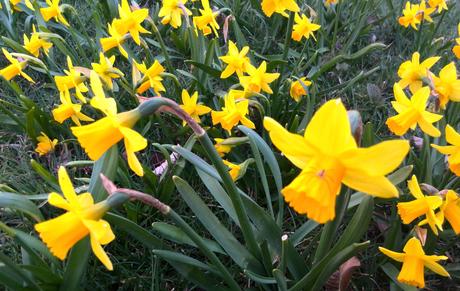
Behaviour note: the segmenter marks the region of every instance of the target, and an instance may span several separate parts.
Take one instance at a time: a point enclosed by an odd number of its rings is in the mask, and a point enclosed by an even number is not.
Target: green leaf
[[[61,190],[57,180],[48,170],[44,168],[41,164],[34,160],[31,160],[31,166],[35,171],[38,175],[39,175],[56,191],[60,192]]]
[[[399,272],[391,263],[387,263],[379,267],[381,267],[381,268],[388,277],[399,287],[403,290],[406,291],[414,291],[418,290],[416,287],[410,286],[400,282],[397,279]]]
[[[221,72],[221,71],[214,68],[208,65],[194,61],[190,60],[185,60],[185,63],[188,64],[192,65],[200,69],[204,72],[212,77],[216,78],[220,78]]]
[[[4,254],[0,252],[0,262],[7,268],[7,272],[11,273],[11,274],[20,279],[20,281],[24,282],[27,288],[31,288],[33,290],[43,290],[37,284],[34,280],[29,277],[26,271],[21,268],[9,258]],[[23,287],[19,289],[25,289],[24,286],[20,286]]]
[[[173,263],[181,263],[202,269],[216,274],[219,275],[219,273],[215,268],[208,265],[188,256],[176,252],[164,250],[151,250],[154,254],[159,256],[166,260],[167,260]]]
[[[211,176],[219,181],[222,181],[220,177],[215,168],[210,165],[206,162],[200,157],[193,153],[191,151],[179,146],[172,146],[172,149],[178,153],[184,158],[198,168],[207,174]]]
[[[277,284],[277,283],[276,279],[272,277],[268,277],[257,274],[249,270],[244,270],[244,273],[252,280],[258,283],[263,284]]]
[[[33,218],[36,222],[40,222],[44,219],[42,214],[36,205],[32,202],[27,199],[25,195],[16,194],[12,193],[4,192],[0,192],[0,208],[9,208],[20,211]]]

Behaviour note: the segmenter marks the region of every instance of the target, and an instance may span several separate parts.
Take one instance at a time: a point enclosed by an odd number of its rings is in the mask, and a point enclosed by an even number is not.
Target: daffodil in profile
[[[460,233],[460,198],[457,193],[451,190],[447,190],[444,201],[440,209],[440,213],[449,223],[456,234],[459,235]]]
[[[443,11],[441,10],[448,10],[448,6],[447,5],[446,0],[428,0],[428,3],[430,6],[431,7],[438,10],[439,13]]]
[[[82,93],[88,92],[88,89],[84,83],[86,79],[81,73],[74,68],[72,61],[68,55],[67,60],[68,70],[63,70],[66,75],[62,76],[56,76],[54,77],[57,88],[59,92],[67,91],[70,89],[75,89],[76,96],[81,102],[86,103],[86,99]]]
[[[229,42],[228,51],[227,55],[219,57],[223,62],[227,64],[226,68],[222,72],[220,78],[225,79],[229,77],[235,73],[239,76],[243,76],[247,69],[250,65],[250,59],[246,56],[249,51],[249,47],[247,46],[243,47],[240,52],[235,43],[230,40]]]
[[[301,41],[304,36],[307,40],[311,37],[316,40],[315,35],[314,37],[314,32],[318,30],[321,26],[317,24],[312,23],[308,17],[304,14],[298,15],[300,14],[295,14],[295,19],[294,17],[295,23],[293,27],[292,35],[292,39],[296,41]]]
[[[29,39],[25,33],[23,37],[24,39],[24,43],[23,47],[30,53],[36,57],[38,57],[40,52],[40,49],[43,49],[44,53],[48,54],[49,49],[54,45],[52,43],[43,38],[41,38],[40,33],[36,31],[35,25],[33,25],[32,28],[32,33]]]
[[[39,155],[40,156],[42,156],[54,151],[55,147],[59,140],[55,139],[51,140],[45,133],[41,132],[40,136],[37,137],[37,142],[38,140],[37,146],[35,150]]]
[[[39,233],[40,237],[50,250],[52,254],[62,260],[66,258],[69,251],[77,242],[89,235],[92,249],[97,258],[102,262],[107,269],[113,270],[113,266],[102,246],[107,244],[114,240],[115,236],[108,222],[102,219],[109,208],[105,201],[95,204],[91,193],[76,194],[70,179],[64,167],[60,167],[58,173],[59,182],[63,195],[54,192],[49,194],[48,199],[48,203],[53,206],[60,208],[67,212],[55,218],[35,225],[35,230]]]
[[[225,144],[224,143],[225,139],[221,138],[214,138],[215,142],[216,142],[214,146],[220,157],[223,157],[231,151],[232,147],[231,145]]]
[[[117,46],[119,50],[122,55],[126,58],[128,58],[128,54],[126,50],[124,49],[122,45],[124,42],[129,36],[127,33],[119,33],[116,28],[112,25],[108,23],[108,29],[109,37],[105,37],[100,39],[100,42],[104,53],[111,49]]]
[[[52,110],[53,117],[57,122],[62,123],[66,120],[70,118],[75,124],[79,126],[81,125],[80,121],[94,121],[92,118],[86,115],[81,112],[82,106],[81,104],[74,104],[71,99],[69,90],[65,90],[60,93],[59,91],[61,104],[59,106]]]
[[[445,131],[446,141],[451,145],[443,146],[437,145],[432,143],[431,146],[441,153],[447,155],[447,159],[449,166],[449,168],[455,175],[460,176],[460,134],[451,126],[447,124]]]
[[[297,12],[301,11],[295,0],[262,0],[261,5],[263,11],[266,16],[271,17],[274,13],[278,13],[285,17],[289,17],[285,10],[293,12]]]
[[[159,12],[158,16],[162,18],[161,22],[165,25],[170,24],[174,28],[179,28],[182,24],[182,16],[186,14],[186,16],[193,15],[191,11],[184,6],[189,0],[162,0],[162,6]]]
[[[335,5],[340,1],[338,0],[324,0],[324,5],[328,7],[330,7],[331,5]]]
[[[197,123],[201,123],[200,116],[209,113],[212,109],[204,105],[198,103],[198,92],[194,92],[192,96],[191,97],[187,90],[183,89],[181,97],[182,97],[182,103],[180,106],[183,110],[193,118]],[[183,121],[184,126],[185,125],[185,121]]]
[[[447,65],[441,69],[439,73],[439,77],[433,76],[435,91],[437,92],[441,108],[445,108],[445,107],[449,100],[451,101],[458,102],[460,101],[460,79],[458,79],[456,67],[454,62],[452,62]]]
[[[416,51],[412,56],[411,60],[406,61],[400,65],[398,71],[398,75],[401,79],[398,83],[401,88],[404,89],[408,86],[412,93],[414,93],[420,89],[423,85],[423,79],[428,77],[430,68],[441,58],[439,57],[432,57],[428,58],[422,62],[420,62],[420,54]]]
[[[19,4],[23,1],[21,0],[9,0],[9,1],[13,6],[14,10],[21,11],[20,7],[18,7],[18,3]],[[33,11],[34,11],[34,9],[32,3],[31,4],[30,0],[24,0],[24,4],[25,6]],[[0,7],[1,9],[1,4]]]
[[[264,117],[264,127],[268,132],[272,142],[294,165],[301,169],[300,173],[292,182],[282,189],[282,194],[289,205],[296,211],[319,223],[325,223],[335,218],[336,197],[340,192],[342,183],[352,189],[375,196],[385,198],[398,197],[398,190],[385,176],[397,168],[409,151],[409,142],[405,140],[397,140],[385,141],[367,148],[359,148],[352,134],[350,122],[345,108],[340,99],[333,99],[322,105],[314,115],[307,127],[303,136],[289,132],[273,119],[268,117]]]
[[[302,77],[296,81],[291,83],[290,92],[290,96],[297,102],[301,101],[301,97],[307,95],[307,91],[306,87],[310,86],[312,84],[306,77]]]
[[[448,272],[437,262],[441,260],[447,260],[447,256],[426,255],[419,240],[413,236],[405,245],[402,253],[392,251],[382,247],[378,249],[384,254],[392,259],[402,263],[402,268],[397,278],[399,282],[420,288],[425,288],[424,273],[424,269],[425,267],[429,269],[433,272],[442,276],[449,277]]]
[[[57,22],[61,23],[66,26],[69,26],[69,24],[63,15],[59,3],[60,5],[60,0],[46,0],[46,5],[47,3],[48,7],[42,8],[40,8],[40,13],[45,21],[49,21],[52,17]]]
[[[217,38],[218,36],[218,32],[217,32],[220,28],[219,24],[217,23],[216,18],[219,13],[218,11],[214,12],[211,8],[209,2],[209,0],[201,0],[201,2],[203,9],[199,9],[201,15],[193,17],[193,22],[196,28],[197,28],[202,31],[203,35],[208,35],[212,32],[214,33]]]
[[[91,77],[91,88],[95,96],[92,98],[90,104],[94,107],[102,111],[106,116],[95,122],[87,125],[71,128],[72,132],[77,138],[79,142],[85,151],[92,160],[97,160],[110,148],[122,140],[124,141],[129,167],[139,176],[143,176],[143,170],[141,165],[135,154],[135,153],[147,147],[147,140],[140,134],[134,130],[132,128],[141,116],[137,109],[121,113],[117,113],[116,102],[111,98],[106,98],[99,77],[92,70]]]
[[[455,56],[459,59],[460,59],[460,23],[458,25],[457,31],[458,29],[458,35],[459,37],[457,38],[456,39],[456,44],[452,50]]]
[[[230,162],[226,160],[223,160],[223,162],[229,169],[229,173],[233,181],[236,181],[240,175],[241,167],[241,165],[235,164]]]
[[[8,81],[19,75],[26,79],[27,80],[32,83],[35,83],[33,79],[27,74],[23,71],[27,66],[27,61],[23,60],[19,60],[13,57],[8,51],[3,48],[2,49],[3,54],[6,58],[11,64],[4,68],[0,70],[0,75]]]
[[[409,224],[416,219],[422,216],[426,216],[427,222],[432,230],[437,236],[438,232],[438,229],[442,230],[443,220],[439,219],[436,216],[434,211],[439,208],[442,204],[442,198],[438,196],[427,196],[423,195],[418,183],[417,179],[414,174],[408,182],[408,187],[410,192],[415,199],[411,201],[407,202],[400,202],[397,204],[398,212],[404,224]],[[418,225],[422,225],[425,223],[422,222]]]
[[[140,33],[149,33],[141,24],[148,16],[149,11],[145,8],[133,10],[131,10],[130,6],[127,0],[122,0],[120,5],[118,7],[119,15],[119,19],[115,19],[112,23],[112,25],[117,31],[119,35],[123,35],[129,32],[131,36],[137,45],[140,45]]]
[[[125,75],[118,69],[113,66],[116,57],[112,56],[108,58],[101,52],[99,55],[99,63],[93,63],[91,64],[93,69],[98,75],[104,83],[109,89],[113,89],[113,79],[119,78]]]
[[[230,133],[233,128],[240,123],[250,128],[255,128],[254,124],[247,116],[249,112],[249,100],[244,100],[236,102],[234,95],[228,94],[224,98],[225,104],[221,111],[213,111],[211,113],[213,125],[221,124],[222,128],[226,130]]]
[[[140,85],[137,89],[136,92],[140,94],[144,93],[146,91],[151,87],[158,95],[161,92],[167,91],[166,90],[162,83],[163,77],[162,79],[161,74],[165,71],[164,67],[156,60],[151,66],[147,68],[146,64],[144,62],[140,64],[134,61],[136,67],[143,75],[143,77]]]
[[[386,123],[389,129],[395,134],[401,136],[405,134],[410,129],[415,130],[416,126],[420,126],[421,130],[427,134],[434,137],[439,137],[441,134],[439,130],[432,124],[438,121],[444,116],[426,111],[427,103],[430,96],[430,89],[427,87],[423,87],[417,91],[409,100],[401,88],[397,83],[394,86],[394,95],[396,100],[392,101],[392,105],[398,114],[387,119]]]
[[[272,82],[279,78],[280,74],[278,73],[266,73],[267,65],[265,61],[263,61],[258,68],[251,65],[248,66],[247,71],[248,76],[243,76],[239,77],[240,83],[247,92],[259,93],[263,91],[271,95],[273,92],[269,85]]]

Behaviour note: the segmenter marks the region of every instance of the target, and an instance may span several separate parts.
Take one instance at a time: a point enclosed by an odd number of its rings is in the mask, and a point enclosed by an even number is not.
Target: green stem
[[[420,52],[422,35],[424,21],[423,17],[420,25],[420,28],[417,35],[417,43],[416,47],[418,52]]]
[[[153,29],[153,31],[159,43],[163,54],[165,58],[165,62],[169,72],[173,74],[175,74],[176,73],[174,67],[173,67],[163,39],[159,30],[155,23],[153,21],[149,21]]]
[[[333,56],[335,51],[337,38],[338,28],[338,24],[340,19],[342,4],[343,6],[342,2],[339,2],[337,5],[337,9],[336,16],[334,24],[334,28],[332,40],[331,46],[332,45],[331,51]]]

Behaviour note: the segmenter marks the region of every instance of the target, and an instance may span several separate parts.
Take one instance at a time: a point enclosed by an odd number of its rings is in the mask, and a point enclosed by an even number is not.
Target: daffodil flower
[[[140,64],[134,61],[136,68],[144,75],[140,86],[137,88],[136,92],[140,94],[144,93],[146,91],[151,88],[158,94],[161,92],[167,91],[166,90],[162,83],[163,77],[162,79],[161,74],[165,71],[164,67],[156,59],[154,63],[148,69],[144,62]]]
[[[212,32],[214,33],[217,38],[218,36],[218,32],[216,31],[220,29],[220,27],[218,23],[217,24],[216,18],[219,13],[220,12],[214,12],[211,8],[209,2],[209,0],[201,0],[202,5],[203,9],[199,9],[201,15],[199,16],[194,16],[193,19],[194,26],[201,30],[204,36],[208,35]]]
[[[129,4],[127,0],[122,0],[121,5],[118,6],[119,14],[120,18],[113,21],[112,25],[117,31],[119,35],[123,35],[129,32],[131,36],[137,45],[140,45],[140,33],[149,33],[146,29],[141,26],[141,24],[148,16],[149,10],[144,8],[132,11]]]
[[[263,91],[269,94],[273,94],[273,92],[269,85],[272,82],[279,78],[280,74],[278,73],[266,73],[267,65],[264,60],[258,68],[251,65],[248,66],[247,71],[248,76],[243,76],[239,77],[240,83],[244,88],[248,92],[252,92],[259,93]]]
[[[409,86],[409,88],[413,94],[420,89],[423,85],[423,79],[429,77],[429,70],[441,57],[431,57],[427,59],[420,63],[420,53],[416,52],[412,54],[412,59],[405,62],[401,64],[398,70],[398,75],[401,79],[398,83],[401,88],[404,89]]]
[[[21,10],[17,5],[21,3],[22,0],[9,0],[9,1],[13,6],[14,10],[21,11]],[[31,4],[30,0],[25,0],[24,2],[25,6],[33,11],[34,11],[34,9],[32,3]],[[1,4],[0,7],[1,9]]]
[[[11,64],[4,68],[0,70],[0,75],[8,81],[14,78],[15,76],[20,75],[30,82],[35,84],[35,82],[29,75],[22,71],[26,68],[27,64],[27,61],[20,61],[16,59],[7,51],[3,48],[2,47],[2,51],[6,58]]]
[[[221,111],[211,111],[213,126],[220,123],[223,129],[224,129],[231,133],[232,128],[240,123],[250,128],[255,128],[254,123],[245,116],[249,113],[249,100],[243,100],[236,103],[234,95],[228,94],[224,97],[225,104]]]
[[[230,162],[226,160],[223,160],[223,162],[229,169],[229,173],[233,181],[236,181],[238,178],[240,174],[241,168],[241,166]]]
[[[116,102],[111,98],[106,98],[102,88],[102,84],[98,76],[92,71],[90,78],[91,80],[91,88],[95,96],[91,100],[90,104],[101,111],[107,116],[97,121],[87,125],[71,128],[72,132],[77,138],[81,145],[92,160],[97,160],[111,147],[123,139],[127,155],[129,167],[139,176],[143,176],[143,170],[141,164],[134,153],[147,147],[147,140],[132,128],[141,116],[137,109],[117,114]]]
[[[223,157],[231,151],[232,147],[232,146],[225,144],[222,143],[226,140],[222,138],[214,138],[215,142],[216,142],[214,146],[220,157]]]
[[[113,66],[116,57],[115,56],[111,56],[110,58],[105,57],[102,51],[99,55],[99,63],[93,63],[91,64],[93,69],[98,75],[101,79],[108,87],[108,88],[112,90],[113,88],[113,79],[119,78],[124,75],[121,71]]]
[[[437,9],[436,8],[438,9],[438,13],[442,12],[443,9],[448,10],[448,6],[447,5],[446,0],[428,0],[428,5],[429,3],[430,7]]]
[[[55,218],[35,225],[35,230],[39,233],[40,237],[50,250],[52,254],[62,260],[66,258],[69,251],[78,241],[89,235],[92,249],[97,258],[102,262],[107,269],[113,270],[113,265],[101,245],[105,245],[114,240],[115,236],[108,222],[102,219],[102,218],[109,208],[105,201],[95,204],[91,193],[76,194],[69,177],[64,167],[60,167],[58,173],[59,183],[64,197],[60,194],[54,192],[49,194],[48,199],[49,204],[67,211],[66,213]]]
[[[250,64],[250,59],[246,56],[249,51],[249,47],[247,46],[243,47],[241,51],[239,51],[235,43],[230,40],[229,42],[228,51],[227,55],[219,57],[223,62],[227,64],[227,66],[221,74],[220,78],[225,79],[229,77],[235,73],[239,76],[243,76],[247,69]]]
[[[400,86],[396,83],[394,86],[394,94],[396,101],[392,101],[392,105],[398,114],[387,119],[386,123],[389,129],[395,134],[401,136],[405,134],[410,129],[416,130],[415,129],[418,124],[422,131],[431,136],[438,137],[442,134],[432,123],[439,121],[444,116],[426,111],[427,104],[430,94],[430,89],[427,87],[423,87],[417,91],[409,100]]]
[[[70,117],[74,123],[79,126],[81,125],[80,121],[95,121],[91,118],[81,112],[82,105],[72,103],[69,90],[65,90],[60,93],[60,98],[61,104],[56,108],[52,110],[53,117],[57,122],[62,123]]]
[[[403,16],[401,16],[398,20],[399,24],[407,28],[410,24],[411,25],[413,29],[418,30],[417,25],[421,23],[422,17],[421,9],[419,4],[412,4],[408,1],[407,1],[404,9],[403,10]]]
[[[36,30],[35,25],[33,25],[32,29],[34,30],[33,31],[30,37],[30,40],[24,33],[24,45],[23,47],[30,53],[36,57],[40,56],[39,55],[39,50],[42,48],[46,55],[47,54],[48,54],[49,49],[53,46],[53,44],[40,37],[40,32],[39,34]]]
[[[457,28],[459,37],[457,38],[456,39],[456,44],[452,50],[455,56],[459,59],[460,59],[460,23],[459,23]]]
[[[300,14],[295,14],[295,19],[294,17],[295,23],[293,27],[292,35],[292,39],[296,41],[301,41],[304,36],[307,40],[311,35],[316,42],[316,39],[314,35],[314,32],[318,30],[321,26],[317,24],[312,23],[308,17],[304,14],[298,15]]]
[[[402,263],[402,268],[397,278],[402,283],[421,288],[425,288],[424,273],[424,267],[425,267],[442,276],[449,277],[448,272],[436,261],[443,260],[447,260],[447,256],[426,255],[419,240],[413,237],[414,238],[409,239],[404,248],[402,253],[395,252],[379,246],[379,250],[384,254],[392,259]]]
[[[41,132],[41,135],[37,137],[38,144],[35,150],[39,155],[40,156],[46,155],[47,154],[53,151],[55,147],[58,142],[58,140],[56,139],[51,140],[45,133]]]
[[[456,67],[454,61],[442,68],[439,74],[439,77],[433,76],[435,90],[438,94],[440,104],[441,108],[445,108],[445,107],[449,100],[456,102],[460,102],[460,79],[458,79]]]
[[[82,77],[80,72],[76,71],[69,56],[67,57],[68,70],[64,70],[65,76],[55,76],[54,79],[59,92],[67,91],[74,88],[76,92],[77,97],[81,102],[86,103],[86,99],[82,93],[88,92],[88,88],[85,86],[84,82],[87,78],[83,76]]]
[[[59,4],[60,4],[60,0],[46,0],[46,4],[50,7],[40,8],[40,12],[43,18],[46,22],[50,20],[52,17],[57,22],[59,22],[66,26],[70,26],[69,24],[63,15]]]
[[[108,25],[108,32],[110,36],[109,37],[101,38],[100,41],[102,48],[104,53],[111,49],[117,46],[119,50],[122,55],[126,58],[128,58],[128,54],[126,50],[124,49],[122,45],[124,41],[128,38],[128,34],[124,33],[123,34],[119,33],[113,25],[109,24]]]
[[[397,204],[398,212],[404,224],[410,224],[412,221],[421,216],[426,215],[427,222],[432,230],[437,236],[438,233],[438,228],[442,231],[442,225],[443,221],[437,218],[434,211],[441,206],[442,202],[442,198],[438,196],[427,196],[423,195],[418,183],[417,179],[414,174],[411,179],[407,184],[410,192],[415,199],[415,200],[407,202],[400,202]],[[422,225],[425,223],[422,222],[418,225]]]
[[[184,6],[189,0],[162,0],[162,6],[159,12],[158,16],[163,18],[161,21],[163,25],[169,24],[174,28],[179,28],[182,24],[182,15],[186,14],[188,16],[192,15],[191,11]]]
[[[324,0],[324,5],[328,7],[330,7],[331,5],[335,5],[340,1],[338,0]]]
[[[261,7],[266,16],[271,17],[274,13],[278,13],[285,17],[288,17],[286,10],[294,12],[298,12],[301,10],[300,9],[295,0],[262,0]]]
[[[460,233],[460,198],[457,193],[449,189],[446,194],[445,199],[440,209],[440,213],[449,223],[456,234],[459,235]]]
[[[198,92],[194,92],[192,96],[190,96],[187,90],[183,89],[181,97],[182,97],[182,103],[180,106],[183,110],[193,118],[197,123],[201,123],[200,116],[209,113],[212,109],[204,105],[200,104],[198,104]],[[183,121],[183,125],[187,124],[185,123],[187,122]]]
[[[419,8],[419,14],[423,14],[423,18],[424,20],[429,22],[433,22],[433,18],[432,20],[431,15],[436,9],[435,8],[429,7],[426,6],[426,2],[425,0],[421,0]]]
[[[290,96],[297,102],[299,102],[302,96],[308,95],[307,94],[307,92],[306,87],[311,85],[312,83],[305,77],[304,77],[294,82],[292,82],[290,89]]]
[[[339,195],[342,183],[355,190],[379,197],[386,198],[398,197],[398,190],[385,176],[397,168],[409,151],[409,142],[405,140],[396,140],[386,141],[367,148],[358,148],[351,131],[351,127],[346,110],[340,99],[335,99],[327,102],[318,109],[308,125],[303,136],[289,132],[273,119],[268,117],[264,117],[264,127],[268,132],[273,143],[294,165],[301,169],[300,174],[288,185],[281,191],[285,199],[294,210],[301,214],[305,214],[311,219],[319,223],[325,223],[334,219],[335,215],[336,196]]]
[[[460,134],[456,132],[453,126],[447,125],[445,130],[446,140],[450,145],[446,146],[442,146],[434,144],[430,145],[441,153],[448,156],[447,159],[449,164],[449,168],[455,175],[460,176]]]

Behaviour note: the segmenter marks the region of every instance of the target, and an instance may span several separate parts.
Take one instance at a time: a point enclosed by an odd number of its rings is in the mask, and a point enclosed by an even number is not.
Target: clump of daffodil
[[[236,181],[240,174],[241,169],[241,165],[238,165],[230,162],[226,160],[223,160],[223,162],[229,169],[229,173],[233,181]]]
[[[267,65],[264,60],[258,68],[251,65],[248,66],[247,71],[248,76],[243,76],[239,77],[240,83],[242,85],[246,92],[250,92],[259,93],[263,91],[271,95],[273,92],[269,85],[272,82],[279,78],[280,74],[278,73],[266,73]]]
[[[415,199],[415,200],[407,202],[400,202],[397,204],[398,212],[404,224],[409,224],[415,219],[424,215],[426,216],[426,221],[429,225],[433,232],[437,235],[438,233],[438,229],[442,230],[443,220],[437,218],[434,211],[442,205],[442,198],[438,196],[427,196],[423,195],[418,183],[417,179],[414,174],[407,184],[410,192]],[[423,225],[424,223],[420,221],[419,225]]]
[[[301,97],[307,95],[307,91],[306,87],[311,85],[312,83],[305,77],[303,77],[294,82],[291,83],[290,92],[290,96],[297,102],[301,101]]]
[[[119,50],[122,55],[126,58],[128,58],[128,54],[126,50],[124,49],[122,45],[125,40],[129,37],[129,35],[125,33],[121,34],[117,30],[113,25],[109,24],[108,25],[108,32],[110,36],[109,37],[101,38],[100,41],[102,48],[104,53],[111,49],[117,46]]]
[[[249,100],[243,100],[236,103],[234,95],[228,94],[224,97],[225,104],[221,111],[211,111],[213,126],[220,123],[223,129],[227,130],[230,133],[233,127],[234,127],[240,123],[250,128],[255,128],[254,123],[246,117],[249,112]]]
[[[134,153],[147,147],[147,140],[140,134],[134,130],[132,128],[141,116],[139,111],[135,109],[130,111],[117,114],[116,101],[112,98],[106,98],[102,87],[102,83],[96,73],[92,71],[90,76],[91,80],[91,86],[94,96],[90,101],[91,106],[100,110],[107,116],[93,123],[87,125],[70,128],[85,151],[92,160],[98,160],[107,150],[120,141],[124,140],[125,147],[127,155],[129,167],[139,176],[143,176],[143,168]]]
[[[450,101],[459,102],[460,100],[460,79],[457,78],[457,72],[456,67],[454,62],[451,62],[443,68],[439,73],[439,77],[433,76],[434,88],[438,96],[440,105],[443,110],[450,99]]]
[[[35,150],[39,155],[40,156],[42,156],[54,151],[55,147],[59,140],[55,139],[51,140],[45,133],[41,132],[41,135],[37,137],[38,144]]]
[[[418,30],[418,29],[417,25],[420,24],[423,18],[423,9],[422,11],[419,4],[412,4],[408,1],[405,6],[403,10],[403,16],[401,16],[398,20],[399,24],[407,28],[410,25],[413,29]]]
[[[413,236],[405,245],[402,253],[395,252],[379,246],[379,250],[384,254],[392,259],[402,263],[402,268],[397,278],[402,283],[421,288],[425,288],[424,273],[424,267],[425,267],[442,276],[449,277],[448,272],[436,261],[442,260],[446,260],[447,256],[426,255],[419,240]]]
[[[274,13],[278,13],[284,16],[284,17],[288,17],[286,10],[294,12],[298,12],[301,10],[300,9],[295,0],[262,0],[261,7],[266,16],[271,17]]]
[[[392,101],[392,105],[398,114],[387,119],[386,123],[389,129],[395,134],[401,136],[405,134],[410,129],[415,129],[417,125],[420,126],[421,130],[427,134],[434,137],[438,137],[442,134],[432,123],[439,121],[444,116],[426,111],[427,104],[430,94],[430,89],[427,87],[421,87],[409,100],[397,82],[394,86],[394,95],[396,100]]]
[[[27,64],[27,61],[20,61],[12,56],[12,55],[2,47],[2,51],[6,58],[11,64],[4,68],[0,70],[0,75],[8,81],[12,79],[16,76],[20,75],[27,80],[32,83],[36,83],[35,82],[29,75],[22,71],[26,68]]]
[[[116,57],[115,56],[111,56],[110,58],[105,57],[102,51],[99,55],[99,63],[93,63],[91,64],[93,69],[98,75],[104,83],[108,88],[113,89],[113,79],[119,78],[125,75],[118,69],[113,66]]]
[[[138,45],[140,45],[140,33],[149,33],[146,29],[142,27],[141,23],[148,17],[148,9],[144,8],[141,9],[131,10],[130,6],[127,0],[122,0],[120,5],[118,7],[119,15],[119,19],[115,19],[112,23],[112,27],[116,29],[119,35],[124,35],[129,32],[134,41]]]
[[[66,75],[62,76],[56,76],[54,77],[57,88],[59,92],[67,91],[71,89],[75,89],[76,95],[81,102],[86,103],[86,99],[82,93],[88,92],[88,89],[84,83],[87,77],[82,76],[81,73],[74,68],[72,61],[68,55],[67,60],[68,70],[63,70]]]
[[[454,128],[449,125],[447,125],[445,130],[446,140],[450,145],[444,146],[440,146],[435,144],[431,144],[432,148],[433,147],[441,153],[448,156],[447,161],[448,159],[449,168],[455,175],[460,176],[460,134],[456,132]]]
[[[33,31],[30,37],[30,40],[24,33],[24,43],[23,47],[30,53],[36,57],[40,56],[39,55],[39,50],[43,48],[44,54],[48,54],[49,49],[54,45],[52,43],[40,37],[40,33],[36,31],[35,25],[33,25],[32,28]]]
[[[405,140],[396,140],[386,141],[367,148],[359,148],[353,136],[349,119],[345,108],[340,99],[335,99],[327,102],[318,109],[308,125],[303,136],[289,132],[273,119],[265,116],[264,127],[268,132],[273,143],[294,165],[301,169],[300,174],[288,185],[282,191],[284,198],[294,210],[301,214],[305,214],[311,219],[319,223],[325,223],[334,219],[335,215],[336,196],[339,195],[342,183],[353,189],[379,197],[385,198],[398,197],[398,190],[385,176],[397,168],[409,151],[409,142]]]
[[[48,199],[49,204],[67,211],[65,213],[55,218],[35,225],[35,230],[39,233],[40,237],[50,250],[52,254],[62,260],[65,259],[70,249],[79,241],[88,235],[90,236],[91,247],[95,255],[104,265],[108,270],[113,270],[113,265],[101,245],[105,245],[114,240],[115,236],[108,222],[102,219],[102,218],[109,209],[108,205],[105,201],[95,204],[91,193],[76,194],[69,177],[64,167],[60,167],[58,173],[59,182],[63,195],[54,192],[49,194]]]
[[[398,75],[401,79],[398,83],[401,88],[404,89],[408,86],[413,94],[423,86],[423,79],[428,77],[430,68],[441,58],[439,57],[431,57],[427,59],[420,63],[420,53],[416,52],[412,54],[412,59],[404,62],[400,66],[398,70]]]
[[[249,47],[247,46],[243,47],[240,52],[235,43],[230,40],[229,42],[228,51],[227,55],[219,57],[223,62],[227,64],[227,66],[221,74],[220,78],[225,79],[229,77],[235,73],[239,76],[242,76],[247,70],[250,65],[250,59],[246,56],[249,51]]]
[[[448,6],[447,5],[446,0],[428,0],[428,4],[431,5],[429,6],[435,9],[438,9],[438,13],[442,12],[443,9],[448,10]]]
[[[179,28],[182,24],[182,15],[186,14],[188,16],[192,15],[191,11],[184,6],[189,0],[162,0],[162,6],[159,12],[158,16],[162,18],[161,22],[165,25],[170,24],[174,28]]]
[[[217,32],[220,28],[219,24],[217,23],[216,18],[219,13],[218,11],[214,12],[211,8],[209,2],[209,0],[201,0],[201,2],[203,9],[199,9],[201,15],[199,16],[194,16],[193,18],[193,22],[196,28],[197,28],[202,31],[203,35],[208,35],[212,32],[214,33],[217,38],[218,36],[218,32]]]
[[[232,147],[231,145],[225,144],[224,143],[225,139],[219,138],[214,138],[215,142],[216,142],[214,146],[220,157],[223,157],[231,151]]]
[[[460,59],[460,22],[458,25],[458,35],[459,37],[457,38],[456,39],[456,44],[452,50],[455,55],[458,59]]]
[[[79,126],[81,125],[80,121],[95,121],[91,118],[81,112],[82,105],[73,103],[70,96],[70,92],[67,90],[63,90],[65,91],[60,92],[60,98],[61,104],[56,108],[52,110],[53,117],[57,122],[62,123],[70,117],[74,123]]]
[[[151,87],[158,95],[161,92],[167,91],[166,90],[162,83],[163,77],[162,79],[161,74],[165,71],[164,67],[156,60],[148,69],[144,62],[140,64],[134,61],[136,68],[144,75],[142,79],[141,84],[137,89],[136,92],[140,94],[144,93],[146,91]]]
[[[180,106],[183,110],[193,118],[197,123],[201,123],[200,116],[209,113],[212,109],[204,105],[200,104],[198,104],[198,92],[194,92],[192,96],[190,96],[187,90],[183,89],[181,95],[182,99],[182,103]],[[183,122],[184,126],[186,123],[184,120]]]
[[[47,3],[48,7],[42,8],[40,8],[40,13],[45,21],[49,21],[53,17],[55,21],[59,23],[59,22],[66,26],[69,26],[69,24],[63,15],[61,9],[60,5],[60,0],[46,0],[46,5]]]
[[[292,38],[296,41],[301,41],[304,36],[307,39],[309,39],[311,35],[316,41],[315,35],[314,37],[314,32],[318,30],[321,26],[317,24],[312,23],[308,17],[304,14],[299,15],[297,12],[294,19],[295,21],[294,27],[293,25]]]

